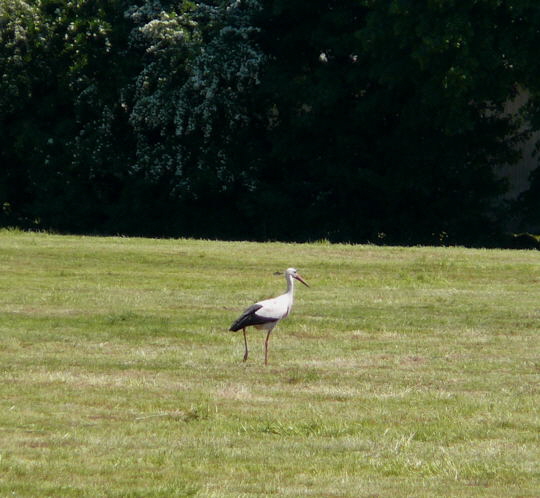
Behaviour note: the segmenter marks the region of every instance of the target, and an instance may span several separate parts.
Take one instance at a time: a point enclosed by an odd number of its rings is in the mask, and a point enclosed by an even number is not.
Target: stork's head
[[[285,271],[285,275],[288,276],[289,276],[299,281],[305,285],[305,286],[309,287],[309,285],[308,285],[297,271],[295,268],[289,268]]]

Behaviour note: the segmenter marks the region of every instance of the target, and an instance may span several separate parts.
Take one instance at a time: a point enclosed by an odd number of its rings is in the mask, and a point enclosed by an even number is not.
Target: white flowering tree
[[[168,182],[171,193],[180,198],[197,198],[204,194],[225,192],[239,185],[249,188],[251,180],[245,164],[239,164],[239,152],[246,149],[239,139],[257,118],[251,106],[253,91],[258,84],[264,57],[257,44],[257,29],[252,26],[253,15],[260,9],[256,0],[236,0],[211,4],[202,2],[178,2],[169,7],[154,1],[131,11],[131,19],[140,26],[134,34],[134,43],[145,48],[145,67],[137,78],[135,100],[131,116],[131,122],[137,134],[137,160],[133,168],[153,181]]]

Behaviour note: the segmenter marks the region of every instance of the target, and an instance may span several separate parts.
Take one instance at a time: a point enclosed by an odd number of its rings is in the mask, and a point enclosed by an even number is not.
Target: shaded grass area
[[[536,251],[471,250],[459,248],[399,248],[370,246],[231,243],[209,241],[74,237],[0,231],[0,390],[0,495],[33,496],[344,496],[539,496],[540,487],[540,426],[539,257]],[[276,328],[270,343],[270,366],[263,367],[263,333],[250,331],[251,356],[242,364],[242,337],[225,331],[241,310],[254,301],[281,293],[285,283],[272,272],[296,265],[312,287],[297,289],[294,314]]]

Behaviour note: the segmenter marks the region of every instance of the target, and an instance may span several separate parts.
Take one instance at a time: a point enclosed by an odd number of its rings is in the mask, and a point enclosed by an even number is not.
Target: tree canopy
[[[163,236],[402,243],[451,243],[484,244],[497,239],[509,216],[521,216],[531,227],[540,222],[536,207],[540,173],[534,175],[530,190],[513,206],[501,200],[507,186],[496,167],[518,162],[521,142],[540,126],[540,66],[535,53],[540,40],[540,4],[524,0],[436,0],[410,1],[250,0],[220,1],[0,0],[0,184],[1,224],[76,232],[112,233]],[[521,88],[526,88],[531,98],[522,113],[506,115],[503,108]]]

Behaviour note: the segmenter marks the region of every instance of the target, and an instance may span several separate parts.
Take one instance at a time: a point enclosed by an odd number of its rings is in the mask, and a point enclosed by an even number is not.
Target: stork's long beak
[[[306,281],[297,273],[294,277],[296,279],[305,285],[305,286],[310,287]]]

